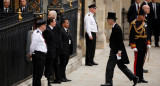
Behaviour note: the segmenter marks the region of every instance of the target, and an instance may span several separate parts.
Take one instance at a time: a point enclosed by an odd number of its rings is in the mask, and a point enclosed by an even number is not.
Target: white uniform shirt
[[[41,32],[38,28],[33,32],[32,37],[30,49],[30,55],[32,55],[34,51],[40,51],[44,53],[47,53],[47,47],[44,39],[42,35],[42,30]]]
[[[98,27],[95,19],[94,18],[94,14],[90,12],[88,12],[85,17],[84,20],[84,26],[86,27],[84,27],[86,30],[89,36],[92,36],[91,32],[98,32]]]

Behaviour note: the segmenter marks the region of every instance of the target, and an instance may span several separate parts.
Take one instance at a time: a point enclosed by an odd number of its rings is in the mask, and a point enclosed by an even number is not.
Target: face
[[[26,5],[26,0],[21,0],[21,6],[25,7]]]
[[[68,29],[69,27],[69,21],[68,20],[64,20],[66,21],[61,25],[64,27]]]
[[[150,2],[150,0],[147,0],[145,1]]]
[[[149,14],[150,12],[150,7],[149,6],[144,9],[144,10],[146,14]]]
[[[140,0],[135,0],[135,2],[139,4],[140,2]]]
[[[112,19],[107,19],[108,24],[111,25],[112,25]]]
[[[54,21],[49,24],[53,27],[57,26],[56,25],[56,20],[54,19],[52,20]]]
[[[53,17],[55,20],[55,16],[51,14],[53,13],[49,12],[48,17],[48,18]]]
[[[157,0],[152,0],[153,3],[157,2],[155,1]]]
[[[42,24],[44,25],[41,25],[42,31],[46,30],[46,24]]]
[[[138,16],[140,20],[140,21],[144,21],[145,19],[145,15],[140,15]]]
[[[90,8],[90,10],[94,15],[96,12],[96,8]]]
[[[10,0],[5,0],[4,2],[4,6],[5,8],[9,8],[10,2]]]

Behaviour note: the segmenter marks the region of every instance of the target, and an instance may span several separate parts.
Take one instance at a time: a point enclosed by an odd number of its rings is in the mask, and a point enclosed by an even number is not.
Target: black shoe
[[[66,79],[62,79],[61,82],[67,82],[67,80]]]
[[[61,84],[61,80],[54,80],[54,81],[50,83],[58,84]]]
[[[143,79],[142,79],[138,81],[141,83],[147,83],[149,82]]]
[[[112,86],[112,84],[108,83],[104,84],[100,85],[102,86]]]
[[[143,69],[143,73],[148,73],[148,70]]]
[[[135,79],[133,79],[133,84],[134,82],[133,86],[134,86],[138,83],[139,79],[138,77],[135,77]]]
[[[48,86],[51,86],[50,82],[48,80]]]
[[[73,81],[66,78],[65,80],[68,82]]]
[[[92,65],[99,65],[97,63],[93,62],[92,61]]]
[[[94,66],[90,63],[87,63],[84,65],[89,66]]]
[[[159,47],[159,44],[155,44],[155,47]]]

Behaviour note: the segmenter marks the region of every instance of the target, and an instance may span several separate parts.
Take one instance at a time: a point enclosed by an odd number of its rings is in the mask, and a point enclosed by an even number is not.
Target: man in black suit
[[[65,74],[66,70],[66,67],[68,63],[70,55],[72,54],[73,50],[73,42],[71,36],[71,34],[68,28],[69,28],[69,21],[67,19],[63,19],[62,22],[61,34],[62,40],[62,48],[60,50],[60,65],[61,77],[61,81],[64,82],[72,81],[66,78],[66,72]]]
[[[48,18],[52,17],[56,19],[56,25],[53,30],[54,32],[55,42],[56,48],[55,46],[56,51],[55,55],[56,55],[54,60],[53,63],[53,72],[54,70],[53,76],[54,74],[56,78],[53,83],[57,83],[60,84],[61,83],[60,74],[60,69],[59,56],[61,45],[61,35],[59,23],[57,19],[57,15],[56,11],[52,10],[53,11],[49,11],[48,16]]]
[[[149,82],[145,80],[143,76],[143,67],[145,55],[147,51],[147,47],[148,49],[151,48],[150,42],[149,38],[147,34],[148,34],[146,29],[145,22],[144,23],[146,13],[142,10],[140,10],[140,12],[136,21],[135,19],[131,24],[130,30],[129,34],[130,33],[129,37],[130,37],[131,48],[132,48],[135,54],[134,70],[135,75],[139,77],[139,83],[147,83]]]
[[[28,9],[26,3],[27,5],[27,1],[26,0],[22,0],[20,1],[21,5],[17,10],[17,12],[19,12],[19,8],[20,9],[22,13],[27,12],[28,12]]]
[[[148,14],[149,20],[150,24],[151,23],[150,27],[153,31],[155,40],[155,47],[159,47],[159,43],[158,45],[159,39],[159,27],[160,27],[159,23],[160,19],[159,21],[160,17],[160,13],[159,4],[155,1],[157,0],[153,0],[151,1],[153,2],[149,3],[150,9],[150,13]]]
[[[10,0],[4,0],[3,5],[5,6],[3,7],[2,7],[0,12],[7,13],[13,13],[14,11],[15,10],[9,7],[10,5]]]
[[[50,84],[50,77],[53,70],[53,62],[56,57],[56,49],[55,40],[56,42],[55,38],[54,34],[55,34],[53,30],[56,24],[56,20],[55,19],[51,17],[52,18],[48,18],[47,21],[47,25],[46,29],[43,33],[44,38],[46,42],[48,51],[47,52],[46,56],[45,69],[45,73],[44,73],[46,78],[48,79],[48,86],[52,86]]]
[[[100,85],[103,86],[113,86],[113,82],[112,80],[114,72],[114,69],[117,63],[119,69],[131,80],[133,80],[134,84],[133,86],[135,86],[137,84],[138,78],[139,77],[137,77],[129,70],[125,64],[129,64],[129,60],[127,54],[123,41],[122,36],[122,31],[120,27],[116,22],[116,13],[109,12],[108,14],[107,23],[108,21],[109,25],[112,25],[112,32],[110,38],[110,43],[109,45],[111,49],[110,52],[110,54],[106,69],[106,81],[104,85]]]
[[[140,5],[140,0],[135,0],[135,4],[134,2],[130,7],[128,11],[127,18],[128,16],[128,22],[130,23],[137,18],[138,12],[140,8],[139,3]]]

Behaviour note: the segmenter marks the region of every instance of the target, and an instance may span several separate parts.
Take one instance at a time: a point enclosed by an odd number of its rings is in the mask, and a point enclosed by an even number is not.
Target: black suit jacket
[[[16,12],[19,12],[19,8],[21,9],[21,13],[22,12],[28,12],[28,10],[27,6],[26,6],[24,11],[22,11],[22,7],[20,7],[16,10],[18,11]]]
[[[55,54],[56,56],[56,43],[55,34],[54,30],[50,30],[52,29],[47,25],[46,29],[43,33],[43,36],[47,45],[47,49],[48,49],[47,53],[48,57],[46,58],[50,58],[55,57],[56,58]]]
[[[61,38],[62,46],[60,50],[60,54],[64,54],[71,55],[73,51],[73,43],[70,31],[68,29],[68,34],[62,26],[61,31]],[[71,40],[71,44],[69,44],[69,40]]]
[[[150,13],[148,15],[148,19],[149,17],[148,21],[152,23],[154,23],[155,17],[155,13],[154,12],[152,3],[149,3],[150,9]],[[157,20],[159,20],[160,18],[160,10],[159,5],[160,4],[156,3],[156,8]]]
[[[119,25],[117,24],[116,23],[113,29],[112,27],[112,32],[110,38],[110,42],[109,47],[110,45],[111,51],[115,54],[119,53],[118,52],[118,51],[122,51],[122,57],[121,55],[122,60],[125,64],[129,64],[129,62],[128,55],[127,55],[125,47],[123,42],[122,35],[122,31]]]
[[[128,11],[127,18],[128,16],[128,22],[130,23],[137,18],[138,12],[136,8],[136,4],[134,2],[130,7]]]
[[[10,8],[9,9],[8,13],[14,13],[14,9]],[[3,6],[0,10],[0,12],[6,13],[8,12],[5,12],[4,8]]]

